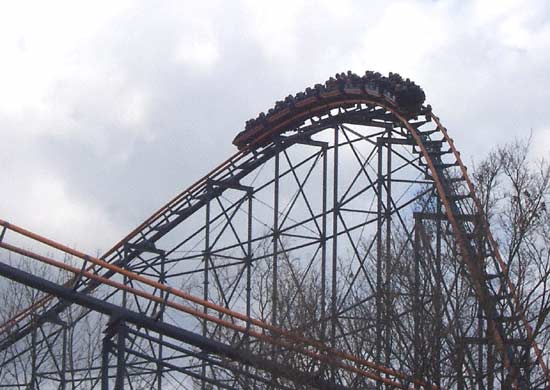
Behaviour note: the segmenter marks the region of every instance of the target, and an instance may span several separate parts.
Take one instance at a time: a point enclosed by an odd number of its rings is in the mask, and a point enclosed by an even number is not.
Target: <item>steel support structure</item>
[[[61,388],[82,383],[91,388],[228,388],[234,389],[271,388],[293,389],[302,386],[339,389],[374,388],[542,388],[547,381],[546,356],[539,350],[517,297],[459,155],[445,128],[428,108],[418,117],[407,117],[384,103],[344,96],[321,106],[288,128],[266,135],[270,141],[243,149],[166,205],[97,260],[3,222],[0,243],[3,256],[12,251],[28,260],[46,263],[49,271],[39,277],[5,263],[0,264],[2,276],[42,292],[29,308],[18,312],[0,328],[0,350],[3,360],[0,381],[16,388]],[[97,346],[84,361],[73,358],[83,346],[66,335],[86,331],[97,335]],[[15,238],[29,239],[60,251],[47,258],[10,242]],[[68,252],[74,264],[66,267],[55,261]],[[29,371],[20,365],[26,359],[32,363]]]

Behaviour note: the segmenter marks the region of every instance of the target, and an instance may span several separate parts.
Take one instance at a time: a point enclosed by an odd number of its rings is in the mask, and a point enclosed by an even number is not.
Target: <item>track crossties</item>
[[[245,129],[236,136],[232,143],[240,149],[252,144],[261,147],[260,139],[267,139],[266,134],[280,134],[297,126],[307,118],[330,110],[334,103],[344,103],[364,99],[389,105],[397,111],[407,117],[415,117],[421,113],[425,97],[424,91],[411,80],[402,78],[399,74],[390,72],[388,76],[382,76],[379,72],[366,71],[362,77],[350,71],[346,73],[338,73],[323,84],[318,84],[294,95],[289,95],[283,100],[276,102],[274,107],[268,110],[267,114],[263,112],[256,118],[246,121]]]

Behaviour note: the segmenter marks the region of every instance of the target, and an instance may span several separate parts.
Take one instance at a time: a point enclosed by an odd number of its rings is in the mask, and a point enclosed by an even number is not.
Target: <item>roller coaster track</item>
[[[241,150],[165,205],[98,259],[88,256],[1,220],[0,247],[68,272],[73,276],[61,285],[3,264],[0,270],[3,276],[48,293],[0,326],[0,351],[8,351],[43,328],[41,343],[46,345],[62,331],[51,324],[75,303],[88,309],[115,317],[116,310],[126,313],[114,321],[134,326],[125,337],[134,345],[153,336],[138,334],[141,327],[159,335],[151,343],[175,352],[179,347],[168,347],[160,334],[222,358],[217,360],[186,349],[185,356],[202,362],[198,371],[190,365],[179,371],[189,377],[223,387],[214,374],[214,367],[278,387],[290,386],[278,378],[320,388],[354,388],[368,385],[350,378],[359,377],[393,388],[425,388],[481,386],[492,388],[496,383],[513,388],[544,388],[550,385],[550,374],[512,282],[459,153],[441,122],[423,102],[423,91],[396,75],[386,78],[370,73],[362,78],[349,73],[277,104],[276,109],[249,122],[234,142]],[[414,333],[409,347],[394,317],[409,318],[406,310],[396,315],[391,306],[409,305],[407,298],[391,298],[392,273],[389,266],[396,220],[407,232],[406,210],[428,197],[432,202],[414,214],[420,224],[409,230],[401,255],[412,245],[415,253],[438,253],[437,267],[441,268],[442,244],[455,252],[456,274],[445,278],[441,270],[432,272],[431,303],[438,323],[450,323],[454,314],[444,307],[463,278],[482,312],[483,324],[474,336],[468,329],[443,342],[461,351],[465,358],[455,363],[457,378],[439,378],[444,359],[438,359],[436,367],[426,371],[391,351],[392,342],[403,346],[403,354],[418,357],[421,349]],[[305,248],[316,251],[302,276],[317,262],[321,279],[320,310],[310,324],[320,327],[317,337],[303,335],[304,328],[288,326],[278,294],[283,294],[278,268],[289,261],[288,253],[298,253]],[[350,333],[348,315],[369,299],[375,300],[374,340],[369,352],[346,351],[363,331]],[[254,278],[260,278],[255,264],[270,259],[270,311],[256,319],[251,312],[259,308],[253,301]],[[6,242],[12,232],[81,260],[80,266],[72,266]],[[341,150],[347,147],[360,166],[343,195],[339,190],[345,178],[339,164]],[[360,294],[359,279],[370,284],[366,262],[375,257],[376,286],[359,301],[347,302],[349,295]],[[420,245],[422,219],[436,220],[437,244],[435,249]],[[281,358],[265,359],[266,347],[275,356],[283,350],[302,356],[308,368],[286,367]],[[189,275],[203,277],[202,298],[175,286]],[[172,317],[184,314],[196,319],[194,334],[163,318],[170,308]],[[341,269],[354,265],[344,298],[339,295]],[[295,195],[281,208],[284,180],[293,179]],[[370,190],[377,211],[356,206],[354,202]],[[253,211],[252,204],[266,203],[273,215],[272,224],[254,223],[265,218],[266,212]],[[362,232],[375,225],[369,250],[362,254],[359,247],[365,239]],[[306,196],[307,184],[318,183],[317,202]],[[417,193],[405,188],[399,198],[391,192],[404,183],[417,186]],[[260,185],[254,181],[266,166],[274,172]],[[420,259],[415,266],[414,276],[418,287],[422,266],[433,267]],[[343,245],[354,254],[348,265],[341,264]],[[368,171],[373,158],[378,157],[377,178],[371,179]],[[169,371],[178,368],[158,358],[153,362]],[[443,243],[442,223],[449,227],[450,244]],[[425,304],[422,297],[412,297],[412,311]],[[294,276],[295,296],[302,295],[300,280]],[[421,325],[420,314],[411,314],[416,331]],[[136,308],[127,308],[128,296],[135,297]],[[125,382],[118,369],[115,388]],[[271,242],[265,255],[258,254],[265,242]],[[358,146],[364,144],[373,148],[369,155]],[[368,217],[351,226],[359,213]],[[162,369],[154,382],[161,389]],[[332,186],[333,200],[329,206],[328,186]],[[146,359],[136,349],[125,352]],[[400,166],[391,165],[397,157],[404,159]],[[302,211],[293,207],[303,197]],[[329,179],[329,155],[334,165]],[[421,173],[421,178],[411,178],[410,172]],[[359,177],[367,178],[358,191]],[[318,168],[317,183],[310,178]],[[261,196],[269,189],[272,200]],[[443,325],[435,328],[441,338]],[[195,255],[197,244],[205,248]],[[500,379],[491,373],[501,369]],[[313,239],[307,229],[317,232]],[[205,220],[196,218],[204,211]],[[258,226],[268,227],[263,233]]]

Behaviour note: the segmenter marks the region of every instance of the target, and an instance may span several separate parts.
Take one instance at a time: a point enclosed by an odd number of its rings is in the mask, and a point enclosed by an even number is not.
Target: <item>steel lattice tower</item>
[[[0,263],[0,275],[41,292],[27,309],[18,312],[2,326],[0,344],[3,362],[0,377],[3,388],[80,388],[229,389],[282,388],[379,389],[454,388],[458,389],[543,388],[550,384],[544,357],[538,347],[465,168],[451,137],[428,106],[422,106],[424,93],[411,82],[392,74],[387,78],[369,72],[363,78],[348,72],[277,104],[269,113],[247,123],[247,128],[234,139],[239,151],[165,205],[99,259],[89,256],[2,221],[0,247],[64,272],[35,275],[6,263]],[[99,328],[98,342],[85,357],[78,355],[86,334],[91,337]],[[47,246],[49,252],[27,249],[26,242]]]

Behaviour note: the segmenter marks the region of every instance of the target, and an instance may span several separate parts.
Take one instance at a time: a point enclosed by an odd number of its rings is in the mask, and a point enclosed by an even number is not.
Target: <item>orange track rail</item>
[[[181,201],[187,195],[199,189],[207,182],[208,178],[223,172],[227,168],[249,154],[260,145],[265,145],[276,135],[293,128],[298,123],[312,117],[322,115],[345,104],[363,104],[379,106],[392,113],[410,133],[422,153],[431,172],[442,203],[445,207],[448,220],[451,224],[456,237],[463,254],[463,258],[470,271],[474,288],[480,297],[485,295],[481,277],[478,273],[472,259],[468,258],[466,241],[452,212],[449,200],[446,195],[440,178],[418,132],[398,110],[386,102],[369,96],[356,96],[342,93],[332,99],[320,100],[310,106],[299,110],[289,118],[284,119],[272,124],[257,135],[254,141],[218,166],[211,172],[174,198],[119,242],[102,257],[106,258],[113,254],[125,243],[136,237],[144,229],[153,223],[175,204]],[[536,355],[539,364],[550,385],[550,373],[542,358],[542,352],[534,339],[532,330],[524,315],[524,311],[515,293],[516,288],[506,276],[506,281],[512,294],[515,307],[520,316]],[[429,114],[436,123],[444,138],[451,148],[469,188],[478,211],[483,216],[479,201],[476,197],[473,186],[467,175],[465,168],[455,147],[444,128],[433,114]],[[21,321],[37,308],[46,304],[51,300],[52,296],[46,296],[41,301],[17,314],[0,327],[0,332],[6,331],[13,324]],[[494,250],[496,258],[504,272],[506,267],[485,219],[482,219],[484,231]],[[511,370],[511,364],[506,353],[504,341],[497,332],[491,332],[498,350],[501,352],[506,367]],[[490,327],[494,328],[495,321],[488,321]]]
[[[193,308],[161,297],[93,273],[35,253],[0,241],[0,247],[5,249],[72,273],[76,275],[80,274],[90,279],[101,283],[165,305],[200,318],[253,337],[259,340],[300,353],[317,360],[363,376],[401,389],[405,389],[402,384],[383,377],[374,372],[364,370],[348,364],[343,363],[335,358],[346,360],[403,380],[408,380],[415,385],[435,390],[439,388],[411,378],[404,374],[389,368],[344,352],[330,348],[318,341],[305,338],[292,332],[279,328],[260,320],[252,318],[224,307],[161,283],[68,247],[12,224],[0,220],[1,225],[12,231],[66,253],[87,261],[104,269],[108,269],[134,281],[143,283],[165,292],[216,311],[277,334],[290,340],[288,342],[268,336],[264,334],[205,313]],[[323,354],[301,348],[292,343],[305,344],[321,350]]]
[[[502,257],[497,244],[491,232],[486,218],[483,212],[481,203],[475,194],[475,190],[471,181],[466,172],[466,168],[461,159],[460,154],[454,145],[453,141],[449,136],[445,127],[441,125],[439,118],[432,114],[432,118],[436,123],[443,135],[445,139],[450,146],[462,172],[463,176],[466,180],[467,185],[474,201],[482,222],[483,228],[493,250],[494,255],[500,266],[504,275],[508,275],[508,269]],[[515,308],[519,315],[524,326],[531,344],[546,378],[548,385],[550,385],[550,373],[545,363],[542,355],[542,351],[535,340],[532,328],[526,318],[524,310],[516,293],[517,289],[513,282],[506,276],[506,282],[510,291]]]

